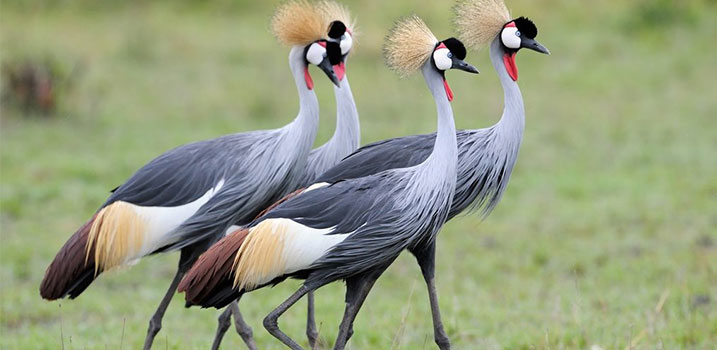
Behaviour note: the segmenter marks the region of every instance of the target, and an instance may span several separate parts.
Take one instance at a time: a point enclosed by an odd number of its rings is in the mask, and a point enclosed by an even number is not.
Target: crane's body
[[[41,297],[52,300],[67,296],[74,298],[84,291],[99,274],[116,267],[130,264],[144,256],[181,249],[178,270],[163,299],[151,320],[144,348],[151,348],[154,337],[161,327],[161,320],[181,278],[200,254],[220,238],[231,225],[248,223],[264,208],[302,184],[308,156],[318,128],[319,108],[308,66],[314,64],[322,69],[334,83],[339,84],[331,66],[338,63],[341,55],[339,45],[325,41],[325,24],[321,16],[314,13],[314,7],[302,2],[287,3],[275,16],[272,26],[279,39],[290,45],[289,64],[299,95],[299,113],[292,122],[279,129],[239,133],[180,146],[161,155],[143,167],[114,191],[89,222],[82,226],[62,248],[48,268],[40,288]]]

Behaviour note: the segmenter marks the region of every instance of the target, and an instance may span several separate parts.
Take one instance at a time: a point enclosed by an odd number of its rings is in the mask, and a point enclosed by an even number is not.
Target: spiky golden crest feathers
[[[344,5],[331,0],[321,0],[316,5],[324,18],[326,31],[328,31],[329,25],[334,21],[341,21],[351,32],[352,37],[356,36],[355,20],[352,16],[348,8]]]
[[[461,0],[454,8],[455,15],[454,20],[461,41],[475,49],[484,47],[490,44],[499,33],[505,24],[511,20],[510,14],[503,0]]]
[[[307,45],[312,42],[320,39],[324,37],[326,32],[326,27],[324,19],[316,5],[305,0],[290,0],[278,6],[271,20],[271,28],[273,33],[281,43],[289,46],[298,45]]]
[[[387,65],[401,76],[406,76],[421,68],[421,67],[430,57],[438,40],[424,22],[424,21],[417,16],[413,15],[397,21],[385,39],[384,48],[384,54]]]
[[[146,228],[146,221],[136,213],[131,204],[122,201],[118,201],[102,209],[97,215],[90,229],[86,250],[86,262],[94,245],[95,273],[117,267],[127,263],[127,258],[140,250],[144,241],[144,235]]]

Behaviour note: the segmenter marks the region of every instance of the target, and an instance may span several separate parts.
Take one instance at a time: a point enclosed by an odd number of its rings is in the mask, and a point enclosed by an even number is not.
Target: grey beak
[[[524,48],[529,49],[545,54],[550,55],[550,53],[548,49],[533,39],[524,39],[521,43],[521,47]]]
[[[322,61],[318,66],[329,78],[337,87],[340,87],[340,83],[338,78],[335,73],[328,57],[325,57]]]
[[[452,69],[457,69],[465,71],[470,73],[479,74],[479,73],[478,69],[474,66],[462,60],[461,60],[454,57],[452,59]]]

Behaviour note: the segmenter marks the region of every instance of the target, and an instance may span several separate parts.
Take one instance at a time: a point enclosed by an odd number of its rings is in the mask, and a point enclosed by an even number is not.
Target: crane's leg
[[[358,312],[362,306],[366,298],[376,281],[385,270],[387,266],[368,271],[360,275],[354,276],[346,280],[346,295],[345,299],[346,305],[344,315],[339,330],[334,348],[334,350],[343,350],[353,334],[353,324]]]
[[[243,340],[247,346],[249,350],[257,350],[257,346],[253,338],[253,333],[252,329],[244,320],[239,310],[238,305],[239,300],[238,300],[229,305],[231,312],[234,317],[235,324],[235,328],[237,332]]]
[[[279,329],[278,324],[278,318],[302,297],[307,293],[316,289],[307,287],[306,284],[302,284],[301,287],[263,319],[263,324],[267,331],[284,344],[293,350],[303,350],[301,346]]]
[[[313,291],[307,292],[307,317],[306,334],[308,339],[309,345],[312,350],[316,350],[318,345],[317,343],[318,337],[318,332],[315,321],[314,295]]]
[[[231,324],[231,317],[233,316],[235,323],[235,328],[237,332],[243,340],[249,350],[257,350],[256,344],[253,338],[253,333],[252,329],[244,320],[239,310],[238,305],[239,300],[237,300],[228,305],[218,318],[218,326],[211,350],[218,350],[225,334]]]
[[[435,249],[436,251],[435,241],[427,247],[421,247],[424,249],[417,249],[411,251],[415,256],[420,267],[427,286],[433,321],[434,331],[434,339],[440,350],[450,350],[450,341],[444,329],[441,318],[435,281]]]
[[[218,325],[216,333],[211,349],[214,350],[218,350],[224,335],[229,328],[231,324],[231,319],[232,311],[230,307],[226,307],[224,311],[219,315],[218,320]],[[234,303],[232,301],[232,306]]]
[[[162,319],[167,308],[170,303],[183,276],[186,270],[180,267],[177,271],[174,278],[161,302],[149,322],[149,326],[143,348],[145,350],[151,349],[153,341],[156,335],[160,331],[162,324]]]

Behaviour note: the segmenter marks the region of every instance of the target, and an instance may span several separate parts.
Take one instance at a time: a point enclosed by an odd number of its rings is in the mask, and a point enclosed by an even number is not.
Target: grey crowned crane
[[[254,219],[259,212],[282,196],[296,189],[304,177],[305,165],[318,128],[319,108],[309,69],[310,65],[319,66],[335,84],[339,83],[331,66],[340,63],[341,54],[339,44],[325,39],[326,23],[314,6],[302,1],[287,2],[278,9],[272,21],[273,32],[281,42],[290,46],[289,63],[299,94],[299,112],[294,121],[279,129],[239,133],[181,146],[167,152],[151,161],[115,190],[93,216],[63,246],[47,269],[39,292],[44,299],[53,300],[66,297],[73,299],[80,295],[99,274],[119,266],[129,265],[146,256],[169,251],[181,250],[177,272],[165,295],[150,321],[144,348],[150,348],[154,338],[161,327],[161,320],[181,278],[200,254],[221,237],[232,223],[246,224]]]
[[[452,95],[445,78],[445,71],[452,67],[477,74],[477,69],[463,61],[466,51],[461,42],[453,38],[439,42],[421,19],[413,16],[398,22],[387,38],[385,50],[388,64],[402,75],[421,70],[437,106],[438,129],[431,155],[419,164],[411,167],[388,170],[364,177],[313,186],[280,204],[244,228],[228,235],[204,253],[180,283],[179,292],[185,292],[187,305],[198,305],[204,307],[223,307],[247,292],[278,283],[287,278],[305,279],[301,287],[264,319],[264,326],[270,333],[292,349],[302,348],[279,329],[278,318],[305,294],[333,281],[346,280],[346,311],[336,343],[336,349],[343,349],[349,336],[349,326],[363,302],[362,289],[371,287],[364,281],[373,280],[374,273],[383,271],[403,250],[432,242],[446,219],[455,188],[457,154],[455,128],[450,101]]]
[[[504,93],[505,107],[501,118],[497,124],[484,129],[462,130],[457,131],[458,156],[456,189],[448,216],[449,220],[468,209],[480,210],[484,218],[495,208],[507,186],[518,155],[525,124],[525,113],[522,96],[517,83],[518,73],[515,58],[518,51],[524,47],[547,55],[548,49],[536,42],[537,28],[531,21],[523,17],[512,19],[504,3],[499,0],[467,0],[459,3],[455,8],[455,21],[462,40],[474,48],[490,45],[490,58],[499,77]],[[424,161],[431,153],[436,133],[395,138],[377,142],[364,146],[319,177],[313,186],[366,176],[390,169],[413,166]],[[442,326],[434,278],[435,266],[435,244],[420,246],[411,249],[421,268],[428,290],[433,316],[435,342],[443,349],[450,348],[449,340]]]
[[[357,149],[360,143],[360,130],[358,113],[346,73],[346,62],[353,45],[355,25],[348,8],[333,1],[325,0],[314,4],[326,23],[328,40],[339,45],[341,53],[340,62],[332,67],[339,81],[339,85],[334,87],[336,106],[336,127],[332,138],[326,143],[312,150],[309,155],[305,171],[299,182],[302,188],[312,184],[316,179],[320,175]],[[237,303],[232,303],[226,310],[219,315],[217,331],[213,342],[212,349],[219,349],[223,336],[229,328],[231,323],[230,319],[233,314],[237,331],[250,350],[256,350],[252,328],[242,319]],[[313,316],[313,291],[307,295],[309,308],[308,312],[307,335],[312,349],[318,338],[318,333]],[[230,233],[239,228],[234,224],[226,233]]]
[[[340,84],[334,87],[334,92],[336,104],[336,126],[332,138],[327,142],[311,151],[309,157],[302,186],[307,186],[313,183],[324,172],[340,162],[344,158],[356,150],[360,145],[360,130],[358,112],[346,72],[346,62],[353,46],[355,25],[347,8],[333,1],[324,0],[315,4],[327,24],[328,32],[327,31],[328,40],[339,45],[341,53],[340,62],[332,66]]]

